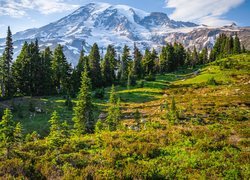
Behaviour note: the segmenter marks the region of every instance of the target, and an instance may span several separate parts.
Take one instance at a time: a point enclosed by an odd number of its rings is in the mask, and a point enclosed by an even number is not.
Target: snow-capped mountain
[[[55,22],[49,24],[40,28],[31,29],[13,34],[15,57],[20,53],[20,50],[24,41],[33,41],[37,38],[42,50],[45,46],[49,46],[53,49],[58,44],[64,45],[64,52],[69,61],[74,65],[77,63],[80,51],[83,47],[87,53],[93,43],[97,42],[102,52],[110,44],[114,45],[117,51],[120,52],[125,44],[133,48],[134,41],[140,49],[151,48],[159,48],[167,42],[179,41],[185,44],[186,47],[200,43],[203,47],[204,41],[213,43],[215,38],[218,33],[207,33],[201,34],[201,37],[193,36],[202,29],[210,29],[204,26],[199,26],[196,24],[189,22],[184,22],[171,20],[166,14],[158,12],[149,13],[135,8],[124,5],[113,5],[105,3],[90,3],[78,9],[71,14]],[[5,39],[0,39],[0,51],[3,50]],[[233,26],[238,32],[239,28]],[[203,38],[202,42],[196,40]]]

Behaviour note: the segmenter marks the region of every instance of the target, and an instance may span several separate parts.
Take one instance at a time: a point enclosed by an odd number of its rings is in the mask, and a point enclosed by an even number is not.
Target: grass
[[[60,176],[65,179],[94,177],[96,179],[225,179],[250,179],[249,169],[250,153],[249,139],[250,135],[250,112],[249,107],[250,103],[250,55],[243,54],[223,59],[195,69],[181,70],[174,73],[157,75],[156,81],[145,82],[143,87],[136,86],[129,89],[120,86],[116,86],[117,94],[121,97],[122,113],[121,129],[112,133],[105,131],[95,134],[71,138],[62,148],[52,151],[47,148],[44,140],[24,145],[20,150],[20,155],[33,161],[39,177],[46,177],[50,180]],[[65,99],[61,97],[24,97],[9,101],[0,102],[3,107],[21,104],[20,105],[24,118],[19,118],[18,112],[14,112],[15,120],[22,122],[26,134],[36,130],[42,136],[47,135],[49,127],[48,120],[53,111],[57,110],[62,120],[67,120],[70,125],[73,111],[64,106]],[[179,114],[179,121],[175,124],[171,124],[166,117],[165,103],[169,104],[174,96]],[[110,88],[105,88],[105,99],[94,99],[96,118],[101,112],[105,112],[109,96]],[[142,118],[146,122],[141,124],[141,131],[129,130],[125,125],[129,126],[135,124],[134,113],[137,108],[140,112]],[[25,161],[14,159],[12,164],[10,160],[0,167],[0,174],[7,168],[26,167]],[[33,113],[29,111],[31,102],[34,107],[40,107],[44,112],[31,117]],[[199,68],[200,74],[194,74]]]

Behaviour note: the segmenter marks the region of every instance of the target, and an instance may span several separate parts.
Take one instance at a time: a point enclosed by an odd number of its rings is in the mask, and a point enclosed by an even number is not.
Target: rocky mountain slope
[[[19,53],[24,42],[25,41],[32,41],[36,38],[38,39],[42,49],[46,46],[50,46],[52,49],[58,44],[64,45],[65,54],[69,61],[74,65],[77,63],[80,51],[82,48],[87,52],[89,51],[92,44],[97,42],[100,47],[101,51],[105,51],[106,45],[113,44],[119,53],[121,51],[123,46],[126,44],[132,48],[135,41],[141,50],[152,47],[158,49],[167,42],[173,42],[177,41],[183,43],[187,47],[191,47],[195,45],[200,48],[206,45],[212,46],[217,35],[222,32],[233,33],[237,31],[240,37],[244,37],[249,48],[250,34],[250,28],[239,28],[234,26],[230,27],[214,28],[202,26],[189,22],[184,22],[171,20],[166,14],[158,12],[149,13],[135,8],[124,5],[112,5],[105,3],[90,3],[80,8],[71,14],[55,22],[49,24],[40,28],[30,29],[17,33],[13,35],[15,51],[15,58]],[[3,51],[5,39],[0,39],[0,52]]]

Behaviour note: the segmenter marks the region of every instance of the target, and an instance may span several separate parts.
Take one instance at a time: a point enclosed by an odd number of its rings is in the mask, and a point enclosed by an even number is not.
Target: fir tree
[[[21,134],[22,128],[20,123],[16,124],[13,120],[13,117],[11,111],[8,109],[7,108],[4,112],[4,114],[1,121],[0,122],[0,137],[1,147],[5,148],[6,150],[6,157],[9,158],[11,150],[19,143],[22,137],[22,132]]]
[[[241,52],[241,46],[240,41],[237,35],[237,33],[234,39],[233,50],[234,55],[235,54],[240,54]]]
[[[93,88],[98,88],[102,86],[103,85],[102,82],[101,70],[100,63],[100,57],[99,48],[97,44],[95,43],[91,49],[89,56],[90,75]]]
[[[128,46],[126,44],[123,49],[122,57],[121,62],[121,81],[126,82],[126,81],[128,77],[131,66],[131,61],[130,50]]]
[[[192,61],[191,66],[193,67],[198,64],[199,60],[198,54],[195,46],[194,45],[194,49],[192,53]]]
[[[110,98],[109,100],[108,115],[106,119],[106,124],[107,122],[108,127],[107,127],[109,131],[115,131],[117,128],[117,126],[119,122],[121,114],[120,105],[120,99],[117,99],[115,92],[115,89],[114,84],[111,89]]]
[[[139,79],[143,77],[142,61],[142,55],[140,51],[136,45],[135,43],[134,46],[134,50],[133,54],[134,58],[133,65],[133,71],[136,76],[137,79]]]
[[[12,35],[9,25],[8,27],[6,41],[5,49],[4,50],[2,60],[0,65],[1,73],[0,71],[1,81],[1,93],[2,97],[8,97],[12,95],[12,93],[11,91],[13,87],[12,86],[12,82],[11,77],[12,79],[11,72],[11,67],[13,59],[13,48]]]
[[[87,68],[86,67],[84,71],[82,74],[80,91],[78,96],[78,100],[77,101],[76,106],[74,109],[74,115],[73,119],[74,123],[74,127],[76,132],[76,134],[91,133],[94,131],[94,126],[95,124],[93,116],[93,107],[91,93],[91,86],[90,79],[88,76]]]
[[[116,54],[114,49],[113,46],[109,45],[107,48],[107,51],[105,55],[104,59],[102,63],[102,72],[103,82],[105,86],[107,86],[113,84],[115,80],[115,65],[116,67],[115,62],[116,62],[115,57]]]
[[[64,142],[66,137],[62,136],[64,135],[62,134],[66,132],[63,132],[63,128],[61,123],[60,122],[60,118],[57,112],[55,110],[52,114],[50,121],[49,119],[50,127],[50,132],[47,138],[48,140],[49,145],[54,148],[55,147],[60,147]]]
[[[69,81],[71,69],[69,65],[63,52],[63,47],[59,44],[55,49],[51,67],[52,69],[52,74],[54,85],[55,86],[58,93],[60,93],[64,91],[69,91]]]

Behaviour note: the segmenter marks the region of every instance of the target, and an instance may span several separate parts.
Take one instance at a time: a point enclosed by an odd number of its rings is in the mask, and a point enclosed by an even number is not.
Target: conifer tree
[[[121,81],[126,82],[126,81],[128,77],[131,66],[131,61],[130,50],[128,46],[126,44],[123,49],[122,57],[121,62],[122,60],[121,65]]]
[[[8,27],[6,41],[5,49],[4,50],[2,60],[0,65],[0,69],[1,87],[1,93],[2,97],[8,97],[12,95],[12,93],[11,91],[13,87],[12,86],[12,82],[11,77],[12,79],[11,71],[11,67],[13,59],[13,48],[12,35],[9,25]]]
[[[88,76],[87,68],[86,67],[84,71],[82,74],[81,81],[81,85],[80,90],[77,101],[76,106],[74,109],[74,117],[73,117],[75,132],[76,130],[76,134],[91,133],[94,131],[94,127],[95,123],[93,115],[93,107],[91,93],[91,84],[90,79]]]
[[[51,147],[57,147],[61,146],[64,142],[65,140],[63,134],[63,130],[62,126],[60,122],[60,118],[57,112],[55,110],[52,114],[50,121],[49,119],[50,127],[50,132],[47,138],[48,139],[48,143],[49,143]]]
[[[115,89],[114,84],[111,89],[109,103],[108,111],[108,115],[106,119],[106,122],[108,126],[107,127],[109,131],[115,131],[117,128],[117,126],[119,122],[121,114],[120,105],[120,99],[117,99],[115,92]]]
[[[194,47],[192,54],[192,61],[191,66],[193,67],[198,64],[199,60],[198,54],[195,46]]]
[[[115,57],[116,53],[114,48],[112,48],[114,47],[110,45],[107,47],[107,51],[106,53],[103,61],[102,64],[101,69],[102,67],[102,72],[103,82],[105,86],[107,86],[113,84],[115,80],[115,64],[116,62]]]
[[[199,55],[199,64],[204,64],[208,62],[208,51],[207,47],[204,47]]]
[[[58,93],[60,93],[64,90],[65,91],[69,91],[68,86],[71,70],[70,65],[69,65],[63,52],[63,46],[62,46],[59,44],[55,49],[51,67],[52,69],[52,74],[54,85],[55,86]]]
[[[237,33],[234,39],[233,50],[234,55],[235,54],[240,54],[241,52],[241,46],[240,41],[237,35]]]
[[[52,52],[49,47],[46,47],[44,51],[41,54],[41,72],[41,76],[42,78],[40,79],[41,87],[41,94],[44,95],[49,95],[53,93],[53,89],[52,74],[51,66],[53,57]]]
[[[134,58],[133,65],[133,71],[137,79],[139,79],[143,77],[142,61],[142,55],[140,51],[136,45],[135,43],[134,45],[134,50],[133,54]]]
[[[22,137],[22,133],[21,132],[22,128],[20,123],[16,124],[13,120],[13,117],[11,111],[8,109],[7,108],[4,112],[4,114],[1,121],[0,122],[0,143],[1,147],[6,149],[6,157],[9,158],[11,150],[19,143]]]
[[[94,88],[100,88],[102,85],[101,66],[100,68],[100,54],[98,45],[95,42],[93,46],[91,49],[89,56],[90,75],[92,84],[93,89]]]

